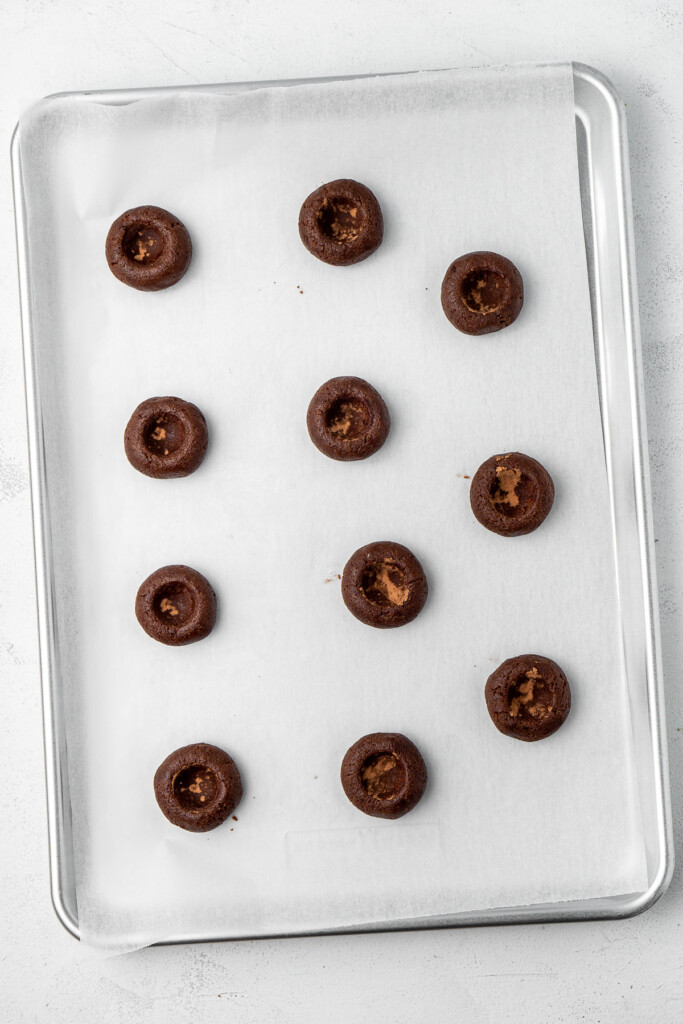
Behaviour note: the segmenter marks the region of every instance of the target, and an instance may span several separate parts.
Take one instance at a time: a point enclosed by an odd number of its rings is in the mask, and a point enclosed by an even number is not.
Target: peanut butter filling
[[[326,424],[329,432],[344,441],[355,440],[363,435],[366,431],[369,417],[367,408],[360,402],[342,398],[333,403],[326,417]]]
[[[405,786],[406,774],[403,764],[393,753],[383,753],[374,755],[366,760],[361,769],[361,782],[369,796],[379,799],[391,799],[400,793]]]
[[[521,469],[505,466],[496,466],[497,487],[491,495],[491,501],[495,504],[506,504],[511,507],[517,507],[519,504],[519,498],[516,489],[522,478],[522,473]]]
[[[462,283],[461,299],[464,305],[473,312],[484,315],[494,312],[502,303],[504,294],[505,278],[494,270],[485,267],[480,269],[476,269],[467,274]]]
[[[534,718],[541,718],[546,716],[551,710],[550,694],[542,679],[537,668],[533,667],[525,673],[525,681],[517,683],[511,691],[513,695],[509,701],[509,711],[511,716],[516,718],[520,713],[528,715]]]
[[[410,587],[401,568],[393,562],[379,562],[368,566],[363,575],[361,583],[361,588],[366,599],[371,603],[382,607],[393,606],[403,606],[410,596]]]

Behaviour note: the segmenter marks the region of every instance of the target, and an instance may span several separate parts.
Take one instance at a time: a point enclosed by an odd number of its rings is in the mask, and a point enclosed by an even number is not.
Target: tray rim
[[[659,861],[649,886],[644,892],[589,900],[497,908],[450,915],[290,933],[249,935],[237,937],[190,935],[165,940],[157,945],[209,941],[242,941],[258,938],[275,938],[490,925],[628,918],[640,914],[653,905],[669,887],[674,867],[672,819],[669,786],[649,467],[635,265],[635,255],[625,107],[612,82],[601,72],[586,64],[571,62],[575,89],[575,115],[588,133],[591,115],[576,97],[577,86],[591,91],[607,112],[614,143],[621,281],[623,288],[624,327],[630,364],[629,387],[632,409],[634,478],[647,645],[647,688],[654,761],[652,766],[656,802]],[[68,785],[58,743],[59,708],[55,685],[54,629],[49,554],[49,519],[45,510],[41,426],[33,349],[26,221],[21,184],[21,129],[34,112],[62,98],[111,104],[134,102],[143,97],[189,91],[230,92],[386,76],[367,74],[327,77],[54,93],[30,106],[15,127],[10,143],[19,283],[33,537],[42,702],[51,900],[58,919],[69,933],[80,940],[73,867],[66,850],[71,843]]]

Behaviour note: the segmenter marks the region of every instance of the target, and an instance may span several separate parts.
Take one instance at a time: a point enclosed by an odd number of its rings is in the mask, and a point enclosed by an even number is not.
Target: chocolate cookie
[[[196,470],[204,459],[208,442],[207,424],[201,411],[193,404],[176,397],[152,397],[137,406],[129,421],[124,434],[124,446],[127,457],[132,466],[140,472],[152,478],[174,478],[187,476]]]
[[[490,717],[498,729],[506,735],[525,741],[535,741],[551,735],[561,726],[569,714],[571,703],[571,693],[565,674],[555,662],[545,657],[529,654],[507,659],[488,678],[485,689],[485,698]]]
[[[427,580],[421,565],[409,549],[398,543],[385,541],[371,543],[360,548],[351,557],[344,568],[341,583],[342,597],[349,611],[362,622],[377,628],[390,628],[405,625],[418,615],[425,603],[428,592]]]
[[[153,291],[165,289],[178,282],[187,271],[192,255],[192,245],[189,233],[180,220],[164,209],[154,206],[142,206],[127,211],[115,220],[108,232],[105,248],[106,258],[112,273],[122,282],[138,290]]]
[[[154,793],[159,806],[165,816],[172,824],[192,832],[206,832],[218,827],[235,809],[243,796],[243,787],[239,771],[233,759],[225,752],[212,744],[198,743],[179,748],[169,755],[158,768],[154,777]]]
[[[527,534],[538,528],[551,510],[554,499],[554,487],[552,479],[544,467],[533,458],[516,452],[491,457],[479,467],[472,480],[470,491],[471,508],[476,518],[484,527],[502,536],[512,537]]]
[[[481,335],[498,331],[514,322],[522,308],[524,297],[523,281],[519,271],[509,259],[492,252],[474,252],[459,257],[449,267],[443,280],[441,292],[442,307],[447,318],[461,332],[472,335]]]
[[[393,819],[403,816],[415,807],[424,793],[428,778],[425,763],[417,747],[405,735],[389,733],[376,733],[364,736],[351,746],[343,758],[341,769],[341,783],[347,797],[354,806],[370,816]]]
[[[159,642],[173,646],[181,646],[201,640],[212,631],[216,617],[216,594],[204,576],[192,568],[182,565],[170,565],[158,569],[143,582],[138,591],[135,604],[135,613],[139,623],[148,635]]]
[[[381,244],[383,236],[383,219],[381,209],[375,196],[367,187],[351,179],[338,179],[322,186],[310,194],[302,205],[299,216],[299,233],[304,246],[317,258],[331,265],[344,266],[358,263],[372,254]]]
[[[307,415],[307,426],[311,440],[322,453],[335,460],[344,461],[362,460],[373,454],[384,444],[390,428],[389,412],[381,396],[368,382],[356,377],[337,377],[328,381],[317,390],[309,405]]]

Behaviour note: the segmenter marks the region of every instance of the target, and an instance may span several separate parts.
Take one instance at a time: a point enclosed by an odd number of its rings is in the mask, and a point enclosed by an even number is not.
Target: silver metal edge
[[[53,688],[53,629],[51,576],[47,568],[47,524],[43,515],[43,493],[44,465],[42,447],[42,432],[33,357],[25,211],[21,189],[20,122],[13,131],[10,148],[18,269],[26,416],[27,424],[31,511],[33,527],[34,566],[36,588],[40,678],[42,702],[46,797],[48,816],[48,839],[51,898],[56,915],[66,930],[76,938],[80,938],[79,924],[65,904],[63,881],[63,853],[59,825],[62,818],[59,812],[62,796],[62,766],[56,743],[55,716],[55,696]]]
[[[627,256],[621,267],[622,278],[632,286],[623,288],[628,300],[623,312],[630,341],[630,378],[635,417],[634,430],[639,536],[646,571],[644,598],[648,629],[648,696],[655,743],[661,759],[653,763],[655,787],[661,811],[659,819],[660,864],[655,878],[645,892],[626,896],[621,906],[615,906],[615,896],[574,903],[502,908],[431,918],[270,935],[239,936],[184,936],[161,941],[157,946],[183,942],[228,941],[384,931],[508,924],[523,924],[622,918],[633,916],[649,908],[667,888],[673,871],[673,844],[666,744],[661,743],[664,732],[663,689],[656,594],[650,488],[635,277],[635,257],[630,211],[631,202],[625,117],[622,103],[609,79],[588,65],[573,63],[574,76],[597,90],[608,104],[618,140],[622,179],[614,184],[621,187],[619,229]],[[54,729],[54,694],[52,686],[52,593],[47,568],[47,541],[41,490],[44,471],[37,389],[31,343],[31,322],[27,267],[27,248],[23,202],[17,183],[21,181],[19,138],[23,117],[15,128],[11,145],[17,243],[20,269],[20,298],[28,428],[43,707],[52,902],[59,920],[71,934],[80,939],[79,923],[66,906],[63,897],[63,854],[58,827],[59,783],[62,770],[56,751]],[[126,104],[150,96],[178,91],[236,92],[251,89],[331,82],[384,76],[370,74],[280,81],[269,81],[53,94],[36,103],[29,111],[63,98],[114,104]]]
[[[637,293],[637,281],[626,114],[624,104],[612,83],[603,73],[585,64],[573,63],[574,75],[599,93],[610,111],[620,172],[612,183],[617,194],[618,228],[620,240],[624,326],[629,345],[629,372],[633,419],[633,452],[635,495],[638,517],[638,529],[643,571],[643,604],[648,630],[647,670],[648,698],[653,746],[653,779],[658,808],[659,867],[647,890],[626,902],[619,917],[635,916],[652,906],[669,887],[674,867],[674,852],[671,801],[670,796],[659,617],[646,417]]]

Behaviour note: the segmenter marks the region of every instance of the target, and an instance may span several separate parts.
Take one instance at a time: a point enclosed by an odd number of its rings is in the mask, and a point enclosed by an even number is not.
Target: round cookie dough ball
[[[375,453],[384,444],[390,428],[390,418],[388,410],[380,394],[366,381],[357,377],[337,377],[328,381],[319,388],[311,400],[307,413],[307,427],[311,440],[320,451],[330,458],[341,461],[355,461],[365,459]]]
[[[177,283],[185,274],[191,261],[192,245],[188,231],[179,219],[164,209],[147,205],[128,210],[116,219],[109,229],[105,246],[106,259],[113,274],[122,282],[138,290],[147,291],[163,290]]]
[[[127,458],[133,467],[145,475],[154,478],[173,478],[184,477],[194,472],[201,464],[205,456],[208,443],[208,431],[206,421],[201,411],[194,404],[172,396],[149,398],[136,407],[127,425],[124,436],[124,446]]]
[[[179,748],[169,755],[158,768],[154,777],[154,793],[161,811],[172,824],[191,832],[206,832],[215,828],[231,815],[241,800],[243,793],[242,783],[239,771],[234,761],[226,752],[214,745],[205,743],[196,743]]]
[[[380,206],[374,194],[364,185],[351,179],[338,179],[322,186],[310,194],[302,205],[299,216],[299,233],[304,246],[320,260],[331,265],[340,266],[355,264],[369,257],[381,244],[383,236],[383,219]]]
[[[481,465],[473,477],[470,489],[470,502],[473,513],[478,521],[489,530],[502,536],[513,537],[528,534],[537,529],[549,514],[554,502],[554,487],[552,479],[547,471],[536,459],[518,452],[493,456]]]
[[[485,688],[485,700],[490,717],[500,732],[523,741],[536,741],[551,735],[563,724],[569,713],[571,705],[571,694],[567,679],[561,668],[551,659],[538,655],[528,654],[511,658],[505,661],[489,676]]]
[[[159,642],[172,646],[181,646],[204,639],[212,631],[216,618],[216,594],[204,576],[192,568],[182,565],[170,565],[158,569],[143,582],[138,591],[135,604],[135,613],[139,623],[148,635]]]
[[[417,747],[405,735],[393,733],[375,733],[364,736],[351,746],[343,758],[341,769],[341,782],[345,793],[350,802],[365,814],[375,817],[393,819],[403,816],[414,808],[424,793],[428,779],[425,763]]]
[[[482,335],[498,331],[514,322],[522,309],[524,294],[522,277],[513,263],[508,259],[496,253],[483,251],[466,254],[455,260],[448,269],[443,280],[441,291],[442,307],[447,318],[461,332],[472,335]]]
[[[395,542],[383,541],[371,543],[360,548],[351,556],[343,571],[341,585],[342,596],[348,610],[363,623],[378,628],[392,628],[402,626],[413,620],[422,609],[427,599],[428,589],[426,576],[420,562],[408,548]]]

